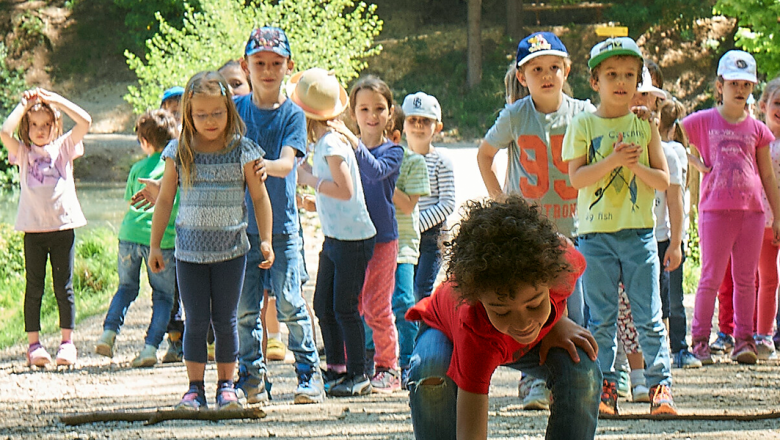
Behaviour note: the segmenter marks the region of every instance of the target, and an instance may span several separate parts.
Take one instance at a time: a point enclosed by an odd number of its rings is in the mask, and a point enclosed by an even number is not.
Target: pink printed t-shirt
[[[73,173],[73,159],[83,156],[84,150],[82,141],[74,145],[70,131],[49,144],[42,146],[26,146],[20,140],[16,156],[9,154],[9,162],[19,166],[21,189],[15,229],[24,232],[48,232],[71,229],[87,225],[76,195]]]
[[[699,207],[700,211],[734,210],[755,211],[763,212],[762,193],[763,186],[759,174],[756,159],[757,148],[764,148],[774,141],[774,137],[769,129],[762,123],[749,116],[743,121],[737,124],[731,124],[722,117],[716,108],[696,112],[685,118],[682,123],[688,135],[689,140],[699,151],[705,164],[713,169],[708,173],[704,173],[702,181]]]
[[[453,344],[453,351],[449,368],[447,374],[460,389],[477,394],[488,394],[491,377],[498,366],[515,362],[527,353],[543,339],[564,314],[567,299],[572,292],[577,279],[584,272],[586,264],[584,257],[571,245],[567,249],[565,257],[570,264],[572,269],[563,282],[549,290],[551,313],[547,322],[542,328],[536,340],[528,345],[520,344],[511,337],[496,330],[490,322],[482,303],[468,304],[460,304],[455,292],[455,284],[450,280],[443,282],[432,295],[422,300],[408,310],[405,316],[408,321],[423,321],[428,325],[444,333]]]

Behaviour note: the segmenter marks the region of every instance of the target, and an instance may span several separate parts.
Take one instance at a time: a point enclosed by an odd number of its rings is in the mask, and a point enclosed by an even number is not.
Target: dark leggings
[[[72,277],[74,260],[75,236],[73,229],[59,231],[39,233],[24,233],[24,253],[26,273],[26,285],[24,305],[25,332],[40,332],[40,316],[44,287],[47,262],[50,258],[52,268],[53,288],[58,305],[60,329],[73,329],[75,322],[75,309]]]
[[[216,343],[215,358],[218,363],[228,363],[236,361],[238,354],[237,307],[243,281],[246,259],[246,255],[218,263],[204,264],[188,263],[177,260],[176,265],[180,295],[185,313],[184,342],[184,360],[201,363],[207,363],[207,336],[209,325],[213,323]]]

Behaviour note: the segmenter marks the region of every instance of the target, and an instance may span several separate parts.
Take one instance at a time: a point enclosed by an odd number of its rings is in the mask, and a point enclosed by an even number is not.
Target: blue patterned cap
[[[518,68],[535,57],[545,55],[552,55],[567,58],[568,52],[565,46],[559,38],[554,34],[550,32],[538,32],[532,34],[521,40],[518,46],[516,60]]]
[[[274,27],[263,27],[254,29],[251,33],[245,48],[245,55],[248,56],[263,51],[270,51],[287,58],[291,58],[291,51],[289,41],[285,33],[282,29]]]

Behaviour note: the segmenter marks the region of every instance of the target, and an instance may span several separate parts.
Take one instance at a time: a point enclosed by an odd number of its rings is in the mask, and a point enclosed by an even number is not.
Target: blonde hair
[[[193,167],[194,154],[193,141],[196,132],[192,115],[192,98],[196,96],[205,96],[209,97],[222,96],[226,106],[227,114],[227,125],[222,137],[225,146],[234,139],[244,134],[245,126],[236,109],[230,90],[226,81],[220,73],[213,71],[205,71],[195,74],[187,83],[182,100],[182,125],[177,154],[177,158],[180,169],[180,180],[184,188],[190,187],[195,171]]]
[[[29,114],[36,112],[47,112],[52,118],[53,123],[52,125],[53,137],[49,140],[53,140],[61,136],[63,132],[63,121],[62,114],[53,104],[38,102],[24,113],[17,129],[17,137],[21,140],[24,145],[29,146],[33,143],[29,135]]]
[[[317,120],[306,117],[306,124],[307,138],[310,143],[317,143],[318,139],[315,134],[318,128],[328,129],[327,120]],[[332,118],[337,120],[338,118]]]
[[[763,91],[759,100],[759,104],[766,104],[780,89],[780,75],[767,83]]]
[[[665,133],[672,129],[672,134],[671,139],[681,144],[685,149],[687,153],[689,149],[689,143],[687,134],[681,123],[682,118],[686,115],[686,111],[684,105],[679,101],[667,93],[667,97],[662,101],[658,110],[659,116],[659,132]],[[687,173],[688,178],[690,178],[690,173]],[[685,183],[687,187],[688,182]]]
[[[504,77],[505,93],[506,103],[511,104],[529,95],[529,92],[527,88],[523,86],[517,78],[517,68],[514,62],[509,67]]]

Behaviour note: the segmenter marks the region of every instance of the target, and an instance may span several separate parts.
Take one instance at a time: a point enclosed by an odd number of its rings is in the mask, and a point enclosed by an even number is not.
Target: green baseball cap
[[[591,49],[590,56],[588,63],[588,68],[593,69],[606,59],[610,57],[623,55],[634,56],[644,61],[644,59],[638,46],[634,40],[628,37],[613,37],[601,42],[597,44]]]

